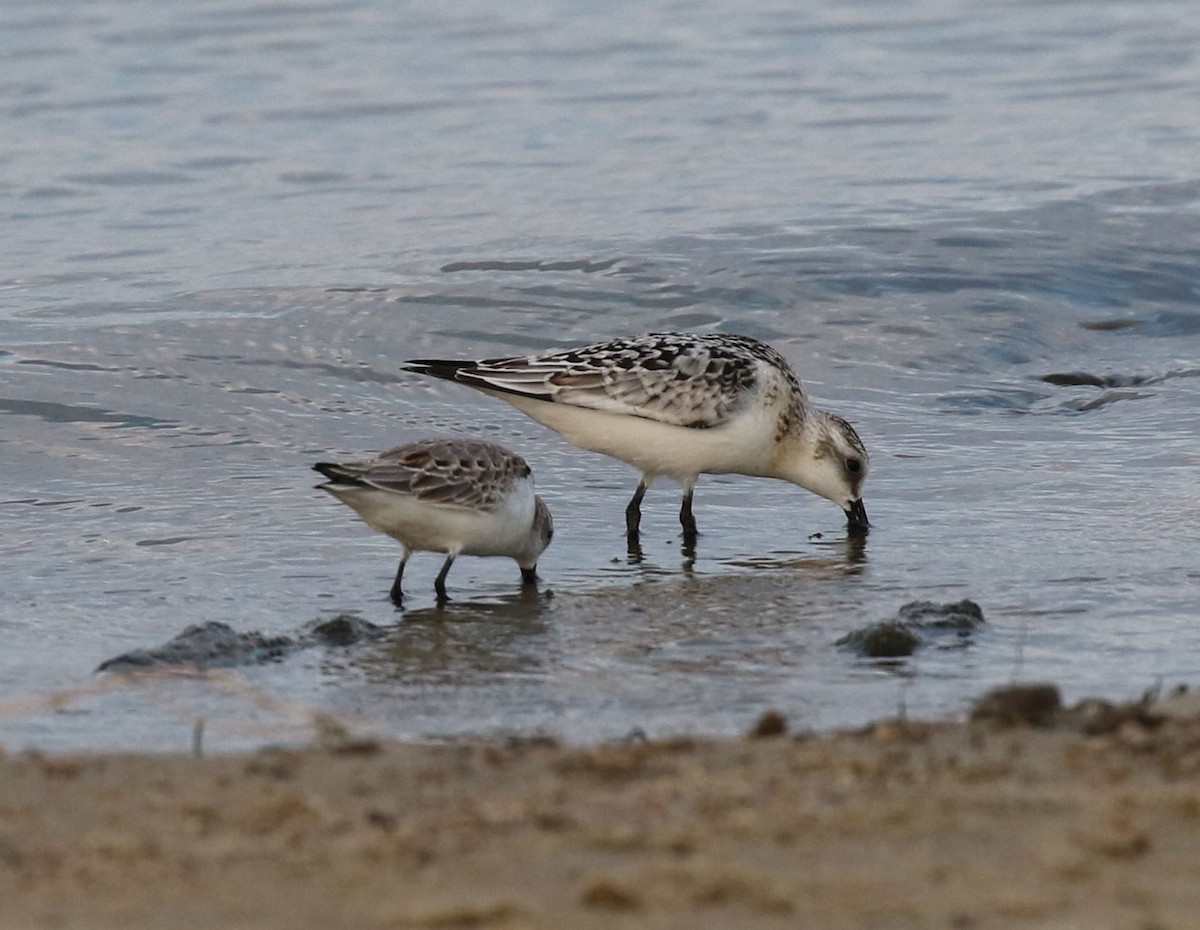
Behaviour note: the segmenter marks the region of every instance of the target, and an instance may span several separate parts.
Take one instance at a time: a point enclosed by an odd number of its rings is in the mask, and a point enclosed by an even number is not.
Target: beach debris
[[[767,738],[785,735],[788,729],[787,720],[783,714],[775,710],[767,710],[759,718],[747,735],[752,738]]]
[[[1061,693],[1056,685],[1041,683],[1002,686],[987,693],[972,708],[970,719],[973,723],[985,722],[1007,727],[1026,725],[1038,727],[1048,727],[1053,725],[1062,707]]]
[[[1148,694],[1137,700],[1124,702],[1111,702],[1094,698],[1084,699],[1072,706],[1064,705],[1059,688],[1050,683],[1028,683],[1004,686],[988,692],[973,707],[970,716],[971,723],[984,723],[1003,728],[1027,726],[1070,730],[1088,736],[1115,734],[1123,735],[1130,744],[1138,743],[1144,734],[1161,726],[1168,717],[1156,695]]]

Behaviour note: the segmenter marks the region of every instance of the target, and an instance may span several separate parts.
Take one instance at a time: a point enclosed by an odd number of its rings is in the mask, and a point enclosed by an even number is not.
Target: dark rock
[[[867,658],[896,658],[910,656],[921,643],[921,638],[904,623],[895,621],[888,621],[870,625],[845,635],[838,640],[836,644],[850,649]]]
[[[982,610],[978,604],[967,598],[957,602],[940,604],[928,601],[915,601],[902,605],[898,612],[898,617],[902,622],[924,629],[938,629],[971,630],[985,622]]]
[[[1068,373],[1053,373],[1043,376],[1042,380],[1047,383],[1058,386],[1085,386],[1104,387],[1108,386],[1104,378],[1084,372],[1070,372]]]
[[[373,624],[349,615],[340,615],[329,620],[315,621],[300,631],[297,636],[264,634],[256,631],[238,632],[226,623],[215,621],[190,626],[163,645],[148,649],[137,649],[107,660],[97,667],[97,671],[129,671],[183,665],[202,669],[261,664],[280,660],[297,650],[319,646],[344,646],[379,635],[380,629]]]
[[[1099,376],[1085,372],[1070,372],[1066,373],[1053,373],[1043,376],[1042,380],[1047,383],[1058,386],[1086,386],[1106,388],[1138,386],[1147,382],[1148,378],[1144,376],[1123,376],[1119,375]]]
[[[836,641],[836,645],[849,649],[867,658],[902,658],[912,655],[916,649],[935,642],[944,647],[957,647],[967,642],[972,631],[985,622],[982,610],[974,601],[964,599],[958,602],[939,604],[929,601],[917,601],[906,603],[899,608],[896,619],[872,624],[850,632]],[[951,633],[950,638],[940,634]]]
[[[98,666],[97,671],[123,671],[173,665],[190,665],[202,668],[223,667],[246,664],[259,664],[279,659],[299,646],[295,640],[287,636],[268,636],[257,632],[239,633],[227,624],[215,620],[206,623],[190,626],[165,644],[156,648],[135,650],[105,661]]]
[[[381,634],[381,628],[367,621],[349,614],[341,614],[330,619],[321,621],[314,621],[306,627],[306,632],[301,636],[304,644],[345,647],[365,639],[375,638]]]

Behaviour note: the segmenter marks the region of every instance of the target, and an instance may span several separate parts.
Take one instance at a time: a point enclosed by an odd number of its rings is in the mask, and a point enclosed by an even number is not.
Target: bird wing
[[[412,369],[483,389],[625,415],[634,415],[680,426],[705,429],[718,426],[734,415],[759,382],[761,362],[775,365],[795,381],[787,362],[772,349],[746,337],[664,334],[651,334],[537,356],[490,359],[469,363],[424,359],[408,363]]]
[[[335,483],[367,486],[393,493],[410,495],[420,501],[479,510],[494,510],[519,480],[530,476],[531,470],[523,458],[496,445],[479,440],[424,440],[393,448],[370,460],[336,464],[320,463],[315,467]]]

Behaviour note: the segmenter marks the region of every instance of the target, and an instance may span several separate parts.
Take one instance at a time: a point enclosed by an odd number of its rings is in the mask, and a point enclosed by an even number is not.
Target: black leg
[[[448,596],[446,592],[445,585],[446,576],[455,559],[455,554],[451,553],[448,556],[435,580],[435,589],[440,603],[448,600]]]
[[[529,568],[521,568],[522,587],[536,587],[538,581],[538,577],[536,569],[536,565]]]
[[[644,480],[642,480],[626,508],[626,522],[627,538],[632,546],[638,541],[641,514],[640,505],[645,495],[647,488]]]
[[[410,554],[406,551],[399,564],[390,592],[390,598],[393,604],[399,607],[402,603],[402,579],[405,567]]]
[[[683,504],[679,506],[679,522],[683,524],[683,533],[684,537],[691,536],[692,540],[696,540],[696,517],[691,515],[691,495],[695,492],[695,488],[689,487],[683,494]]]
[[[697,535],[697,529],[692,510],[693,494],[694,488],[688,487],[684,493],[679,516],[683,531],[684,545],[694,547]]]

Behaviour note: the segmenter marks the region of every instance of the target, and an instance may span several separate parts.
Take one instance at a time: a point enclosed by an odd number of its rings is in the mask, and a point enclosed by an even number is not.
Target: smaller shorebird
[[[506,401],[577,446],[614,457],[639,468],[643,477],[626,509],[626,531],[632,552],[638,541],[641,500],[657,476],[671,477],[684,486],[680,515],[685,544],[695,543],[696,526],[692,511],[693,490],[700,474],[734,473],[788,480],[838,504],[846,514],[851,532],[863,534],[869,525],[861,491],[870,464],[864,445],[846,419],[812,407],[797,376],[781,353],[750,336],[717,334],[657,333],[532,356],[471,361],[432,359],[410,360],[405,368],[469,386]]]
[[[329,480],[316,486],[351,507],[372,528],[395,538],[404,549],[389,595],[398,607],[402,600],[402,575],[412,551],[444,552],[448,555],[434,584],[440,602],[447,599],[444,580],[458,555],[509,556],[519,564],[524,585],[537,582],[536,563],[553,536],[553,521],[544,500],[535,494],[531,469],[522,457],[496,444],[470,439],[426,439],[393,448],[371,459],[344,463],[320,462],[312,466]]]

